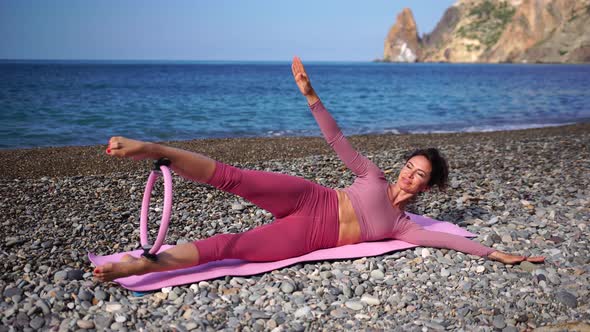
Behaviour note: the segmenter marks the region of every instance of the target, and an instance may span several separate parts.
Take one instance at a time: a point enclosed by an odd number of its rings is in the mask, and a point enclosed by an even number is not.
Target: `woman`
[[[306,98],[313,114],[326,140],[346,165],[357,177],[353,185],[345,189],[330,189],[298,177],[275,173],[240,169],[218,162],[200,154],[161,145],[117,137],[110,138],[107,153],[113,156],[137,159],[150,159],[169,158],[174,171],[185,178],[214,186],[219,189],[239,195],[273,214],[276,219],[273,223],[257,227],[247,232],[235,234],[221,234],[202,240],[175,246],[157,255],[157,260],[137,258],[127,255],[119,263],[108,263],[93,270],[95,277],[104,282],[122,277],[183,268],[227,258],[237,258],[252,261],[274,261],[302,255],[315,250],[367,241],[387,239],[397,239],[419,245],[452,249],[511,264],[526,260],[532,262],[544,262],[544,257],[515,256],[492,249],[460,236],[425,230],[410,220],[403,211],[406,204],[419,193],[427,190],[435,184],[442,188],[446,183],[448,172],[446,162],[436,149],[419,150],[412,154],[400,172],[397,182],[389,184],[378,167],[355,150],[346,139],[334,120],[322,104],[314,90],[299,58],[295,57],[292,64],[292,70],[295,81],[301,92]]]

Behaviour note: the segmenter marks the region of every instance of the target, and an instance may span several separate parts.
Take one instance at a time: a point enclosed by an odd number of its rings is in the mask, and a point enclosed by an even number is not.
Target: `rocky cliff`
[[[385,41],[384,61],[409,62],[514,62],[547,63],[560,62],[567,63],[590,62],[590,0],[460,0],[447,10],[432,32],[419,38],[411,10],[405,9],[399,14]]]
[[[420,40],[418,36],[416,24],[412,13],[410,9],[406,8],[397,16],[396,22],[389,32],[385,41],[384,50],[384,61],[401,62],[415,62],[421,55],[421,51]]]

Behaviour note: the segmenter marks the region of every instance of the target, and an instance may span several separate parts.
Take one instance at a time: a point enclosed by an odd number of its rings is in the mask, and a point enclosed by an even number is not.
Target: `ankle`
[[[129,272],[134,275],[140,275],[145,274],[149,272],[149,265],[150,261],[144,257],[140,257],[142,258],[137,259],[131,264]]]

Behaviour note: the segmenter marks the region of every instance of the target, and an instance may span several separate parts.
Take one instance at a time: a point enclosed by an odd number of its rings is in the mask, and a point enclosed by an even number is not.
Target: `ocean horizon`
[[[193,139],[293,136],[321,136],[320,131],[292,78],[289,61],[204,61],[182,60],[14,60],[0,60],[0,74],[3,78],[0,91],[0,149],[104,144],[110,136],[121,135],[151,141],[189,140]],[[426,133],[479,132],[520,129],[561,125],[590,121],[590,65],[512,64],[461,64],[419,63],[415,64],[339,61],[309,61],[304,63],[315,89],[346,135],[396,133]]]

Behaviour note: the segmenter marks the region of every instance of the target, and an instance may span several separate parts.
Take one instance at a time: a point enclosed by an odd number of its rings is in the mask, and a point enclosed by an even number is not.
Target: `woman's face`
[[[417,155],[408,160],[400,172],[397,183],[400,189],[408,193],[415,194],[425,191],[429,189],[428,182],[429,182],[432,169],[430,161],[425,156]]]

